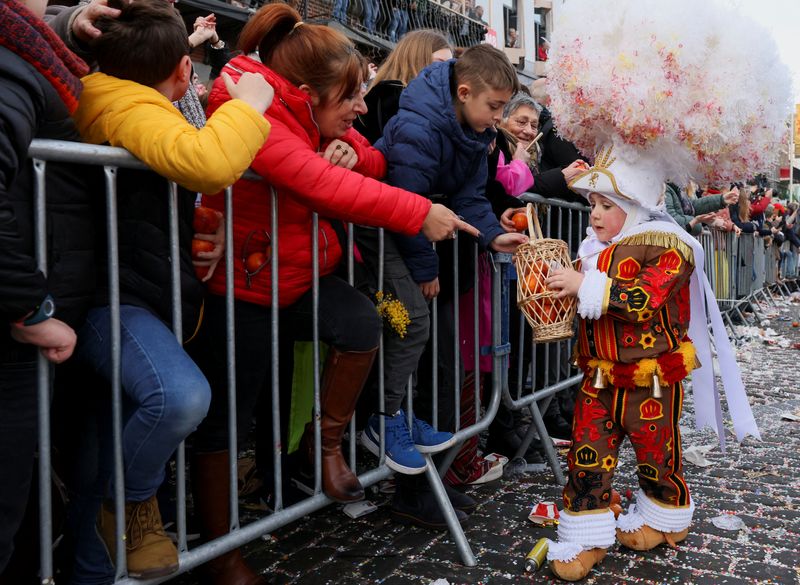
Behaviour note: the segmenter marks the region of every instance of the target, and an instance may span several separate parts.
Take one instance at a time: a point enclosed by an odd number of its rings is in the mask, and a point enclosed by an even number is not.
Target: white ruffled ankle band
[[[551,561],[555,560],[567,562],[573,559],[582,551],[594,548],[608,548],[615,542],[616,526],[613,514],[610,510],[572,513],[565,510],[560,513],[558,529],[558,541],[549,543],[547,558]]]
[[[664,532],[679,532],[689,527],[691,523],[695,506],[694,500],[690,498],[690,505],[683,507],[667,507],[650,498],[640,488],[636,497],[636,503],[629,509],[628,513],[620,516],[617,521],[617,528],[624,532],[634,532],[646,524],[651,528]]]

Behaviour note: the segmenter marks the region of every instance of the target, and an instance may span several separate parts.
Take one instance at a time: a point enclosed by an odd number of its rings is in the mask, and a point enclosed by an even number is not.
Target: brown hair
[[[239,48],[247,55],[257,49],[262,62],[296,86],[307,84],[316,92],[322,104],[343,99],[356,93],[364,78],[362,58],[351,41],[342,34],[327,26],[304,23],[296,10],[283,3],[266,4],[248,21],[239,37]]]
[[[750,220],[750,202],[748,194],[746,190],[742,189],[740,192],[738,202],[738,211],[739,219],[744,222]]]
[[[124,0],[109,0],[108,5],[121,11],[117,18],[100,17],[94,25],[103,33],[89,43],[96,58],[100,71],[118,78],[129,80],[152,87],[168,78],[184,56],[190,52],[187,30],[181,18],[171,4],[162,0],[138,0],[131,2]]]
[[[402,38],[378,70],[376,76],[372,82],[372,87],[383,80],[399,80],[403,85],[407,85],[413,79],[426,67],[432,63],[432,54],[440,50],[451,48],[446,38],[440,33],[431,29],[420,29],[408,33]]]
[[[474,92],[479,93],[488,88],[501,91],[508,90],[513,94],[519,91],[520,84],[515,70],[505,53],[487,44],[482,44],[468,48],[455,63],[455,80],[457,85],[468,84]]]

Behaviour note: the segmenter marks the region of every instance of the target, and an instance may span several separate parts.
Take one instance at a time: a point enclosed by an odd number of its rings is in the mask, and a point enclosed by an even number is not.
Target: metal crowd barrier
[[[478,380],[480,347],[479,295],[474,293],[475,421],[460,427],[462,365],[457,358],[453,373],[456,444],[447,452],[438,468],[426,453],[426,476],[445,516],[462,561],[470,567],[477,562],[440,481],[464,442],[489,428],[502,399],[509,410],[529,409],[533,422],[517,455],[521,457],[538,431],[557,484],[565,483],[561,467],[541,416],[554,395],[577,384],[581,378],[570,363],[573,340],[542,344],[534,342],[528,351],[525,338],[533,338],[523,317],[517,310],[511,317],[519,320],[519,336],[509,341],[511,255],[492,253],[491,300],[492,363],[491,392],[483,404]],[[191,549],[187,543],[185,454],[183,444],[178,448],[176,463],[177,537],[180,571],[162,579],[138,580],[127,578],[123,523],[117,523],[116,584],[139,585],[161,583],[333,503],[321,490],[320,383],[318,309],[319,291],[317,217],[313,218],[314,378],[314,438],[316,450],[313,495],[293,505],[284,506],[281,457],[273,457],[274,512],[242,527],[238,514],[236,406],[233,274],[233,216],[235,204],[230,186],[225,190],[225,249],[229,430],[230,533]],[[36,252],[39,268],[46,270],[46,167],[50,160],[103,166],[107,212],[109,286],[111,311],[112,401],[114,466],[113,475],[116,517],[124,517],[124,477],[122,457],[122,389],[120,379],[120,344],[117,212],[117,168],[147,168],[123,149],[37,139],[28,152],[35,168]],[[741,238],[737,241],[713,233],[704,240],[710,273],[716,290],[730,298],[753,298],[765,284],[777,281],[777,262],[759,239]],[[39,410],[39,482],[41,583],[53,584],[50,447],[50,385],[48,364],[40,357],[38,384]],[[587,224],[587,206],[525,194],[522,199],[536,203],[543,214],[544,236],[567,240],[574,256]],[[271,398],[273,427],[272,446],[276,454],[282,453],[278,358],[278,286],[272,286]],[[173,182],[164,198],[169,208],[171,233],[173,329],[180,342],[181,334],[177,187]],[[358,476],[365,488],[389,477],[392,473],[385,463],[383,422],[381,426],[381,456],[375,466],[371,457],[361,462],[356,447],[355,419],[350,426],[349,456],[351,468],[365,470]],[[273,283],[278,280],[278,199],[273,191],[271,201],[272,253],[270,270]],[[435,358],[432,377],[433,425],[437,423],[438,384]],[[384,405],[383,351],[378,352],[379,409]],[[516,357],[516,389],[509,388],[507,359],[512,351]],[[436,301],[431,305],[434,358],[437,350],[437,312],[441,309]],[[347,246],[349,280],[354,281],[352,228]],[[478,291],[478,252],[476,244],[465,252],[471,254],[475,271],[473,285]],[[460,355],[457,294],[453,301],[456,326],[454,353]],[[379,244],[379,289],[383,281],[383,234],[381,229]],[[458,290],[459,262],[453,262],[454,290]],[[414,392],[409,392],[407,407],[411,411]],[[456,259],[460,240],[454,240]]]
[[[233,275],[233,215],[236,204],[229,186],[225,192],[225,250],[228,383],[230,478],[230,533],[191,549],[187,542],[186,501],[186,461],[183,443],[178,449],[176,463],[177,539],[180,567],[178,573],[160,579],[136,580],[127,578],[123,523],[117,523],[116,584],[141,585],[163,582],[333,503],[321,489],[319,332],[318,323],[319,276],[317,267],[318,217],[313,218],[314,380],[314,437],[316,449],[313,495],[293,505],[283,506],[281,457],[274,457],[274,512],[242,527],[238,515],[236,399]],[[117,168],[147,169],[145,165],[122,149],[101,146],[36,139],[29,150],[35,168],[37,250],[37,261],[43,270],[46,265],[45,216],[46,192],[45,168],[50,161],[103,166],[107,212],[109,286],[111,312],[112,400],[114,465],[113,474],[115,511],[118,518],[124,518],[124,479],[122,455],[122,389],[120,379],[120,301],[117,220]],[[470,567],[477,563],[440,480],[465,441],[487,429],[498,409],[502,390],[507,384],[509,285],[510,254],[492,254],[491,300],[492,366],[490,395],[484,405],[476,383],[474,423],[459,428],[461,360],[455,359],[455,443],[437,469],[429,454],[424,454],[427,463],[426,476],[443,512],[463,563]],[[50,450],[49,365],[40,357],[39,370],[39,478],[41,583],[53,583]],[[164,204],[169,206],[172,277],[173,331],[181,342],[181,300],[179,262],[177,186],[171,182]],[[282,452],[279,400],[278,339],[278,287],[273,285],[271,335],[273,448],[276,455]],[[358,476],[363,486],[368,487],[390,476],[392,472],[385,464],[383,419],[381,423],[381,458],[374,466],[371,457],[364,462],[357,458],[355,424],[353,419],[350,427],[349,464],[366,470]],[[278,282],[278,213],[277,196],[273,190],[271,206],[272,246],[271,273],[272,283]],[[479,297],[474,294],[476,374],[480,354],[479,329],[478,310]],[[378,355],[379,402],[383,408],[383,350]],[[348,256],[349,280],[353,283],[353,232],[349,229]],[[432,386],[435,427],[438,384],[434,359]],[[460,355],[458,328],[458,298],[455,294],[455,354]],[[379,289],[383,280],[383,234],[381,229],[380,240]],[[432,337],[437,339],[436,314],[440,309],[435,301],[432,306]],[[458,290],[458,264],[455,260],[453,270],[454,290]],[[476,244],[469,251],[477,268],[478,250]],[[412,406],[412,395],[409,391],[408,408]],[[457,259],[458,242],[456,238],[454,245]]]
[[[511,341],[517,346],[511,348],[516,357],[516,388],[505,387],[503,393],[504,404],[512,411],[528,410],[533,421],[514,457],[522,457],[538,433],[556,484],[563,485],[566,481],[557,454],[542,417],[557,393],[573,388],[584,376],[572,365],[571,360],[574,338],[557,342],[537,343],[523,313],[513,310],[511,318],[518,321],[518,335]],[[537,194],[527,193],[519,197],[522,201],[534,203],[540,216],[543,234],[546,238],[554,238],[566,241],[574,258],[577,254],[578,246],[585,235],[585,229],[588,225],[589,208],[585,204],[545,198]],[[528,339],[532,340],[529,351],[526,346]]]
[[[743,307],[748,305],[756,322],[762,321],[762,304],[776,305],[773,288],[781,295],[791,294],[787,282],[797,279],[798,251],[785,242],[780,248],[775,244],[766,244],[763,238],[750,234],[736,235],[732,232],[724,232],[712,228],[703,232],[699,238],[704,248],[706,264],[706,273],[715,293],[720,309],[732,335],[738,338],[733,319],[735,314],[739,323],[749,322]]]

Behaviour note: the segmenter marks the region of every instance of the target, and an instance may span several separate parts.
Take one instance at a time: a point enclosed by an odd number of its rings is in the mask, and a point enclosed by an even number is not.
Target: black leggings
[[[240,443],[246,436],[260,395],[271,389],[271,308],[237,300],[235,304],[235,316],[237,416],[237,436]],[[368,298],[339,278],[331,275],[320,278],[319,305],[319,339],[340,351],[366,351],[377,347],[380,338],[381,322],[374,305]],[[206,301],[203,350],[211,350],[197,359],[212,387],[212,399],[208,414],[195,435],[195,449],[203,453],[227,449],[228,420],[225,305],[223,297],[211,296]],[[280,387],[285,390],[281,399],[281,421],[284,436],[290,404],[288,391],[291,387],[293,344],[295,340],[312,340],[312,294],[309,290],[295,304],[281,310],[279,315],[280,343],[279,351]]]

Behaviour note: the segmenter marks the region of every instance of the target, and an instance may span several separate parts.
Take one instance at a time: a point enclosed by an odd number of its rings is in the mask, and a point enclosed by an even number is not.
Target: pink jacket
[[[509,164],[505,164],[505,158],[502,150],[499,154],[498,164],[496,174],[496,180],[501,183],[507,193],[514,197],[518,197],[530,189],[534,183],[534,178],[530,169],[522,160],[512,160]]]

